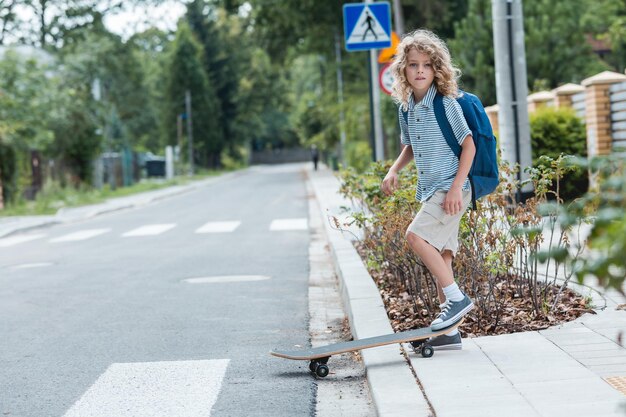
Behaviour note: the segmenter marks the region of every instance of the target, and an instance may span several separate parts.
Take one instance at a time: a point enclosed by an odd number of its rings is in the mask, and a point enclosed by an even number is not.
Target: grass
[[[57,182],[48,182],[37,195],[36,199],[32,201],[21,199],[0,210],[0,217],[40,215],[51,215],[56,213],[59,209],[101,203],[112,198],[128,196],[144,192],[151,191],[168,187],[187,184],[191,182],[222,174],[224,170],[219,171],[211,170],[200,170],[193,176],[178,176],[171,180],[155,179],[144,179],[133,185],[126,187],[120,187],[113,190],[107,185],[100,189],[84,186],[78,188],[70,187],[63,187]]]

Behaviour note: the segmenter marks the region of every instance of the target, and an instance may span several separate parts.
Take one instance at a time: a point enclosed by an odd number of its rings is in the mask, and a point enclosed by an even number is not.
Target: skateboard
[[[461,325],[462,320],[448,327],[434,332],[430,327],[361,339],[333,344],[314,348],[298,350],[281,350],[275,349],[269,352],[272,356],[294,360],[310,360],[309,370],[320,377],[326,377],[329,373],[328,361],[332,355],[355,351],[397,343],[415,342],[438,336],[447,333]],[[413,343],[415,350],[425,358],[433,357],[434,349],[429,343],[422,343],[418,345]]]

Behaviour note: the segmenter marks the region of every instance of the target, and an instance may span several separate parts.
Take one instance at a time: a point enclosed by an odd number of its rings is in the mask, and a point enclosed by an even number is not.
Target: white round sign
[[[379,79],[379,83],[382,91],[389,95],[391,95],[393,81],[394,81],[392,73],[390,69],[391,65],[392,64],[388,63],[380,70]]]

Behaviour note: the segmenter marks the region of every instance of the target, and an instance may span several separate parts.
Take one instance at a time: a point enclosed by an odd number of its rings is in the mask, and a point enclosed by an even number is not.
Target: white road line
[[[223,233],[232,232],[236,229],[241,225],[241,221],[225,221],[223,222],[209,222],[205,224],[201,227],[196,230],[195,233]]]
[[[215,283],[222,283],[245,282],[249,282],[267,280],[271,278],[269,276],[257,275],[236,275],[232,276],[222,276],[204,277],[184,279],[183,281],[192,284]]]
[[[64,417],[98,417],[102,416],[131,417],[165,416],[172,417],[209,417],[213,406],[216,402],[229,361],[228,359],[213,360],[131,363],[117,363],[110,366],[72,407],[65,413]]]
[[[54,265],[53,263],[49,262],[40,262],[38,263],[31,263],[21,264],[15,265],[10,267],[11,270],[28,269],[46,267]]]
[[[293,219],[279,219],[273,220],[270,226],[270,231],[277,231],[300,230],[308,230],[308,222],[306,218],[295,218]]]
[[[104,229],[92,229],[80,231],[72,233],[56,238],[50,240],[49,242],[54,243],[66,242],[73,241],[79,241],[86,240],[111,231],[111,229],[108,228]]]
[[[121,236],[126,237],[151,236],[158,235],[163,233],[175,227],[177,224],[153,224],[151,225],[146,225],[135,229],[125,233]]]
[[[21,235],[10,237],[0,239],[0,247],[8,247],[16,245],[22,243],[42,238],[46,236],[45,234],[33,234],[31,235]]]

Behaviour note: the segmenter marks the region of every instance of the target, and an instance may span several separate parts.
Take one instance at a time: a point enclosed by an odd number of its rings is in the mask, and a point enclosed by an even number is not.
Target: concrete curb
[[[350,321],[353,338],[362,338],[393,333],[382,300],[376,286],[349,238],[349,235],[332,228],[329,222],[325,221],[324,226],[334,260],[336,272],[339,278],[343,302]],[[369,387],[378,415],[382,417],[407,415],[407,411],[416,416],[428,416],[432,414],[429,404],[419,387],[398,345],[390,345],[361,351],[366,370]],[[342,217],[340,207],[352,204],[337,194],[339,182],[329,170],[323,169],[317,172],[309,172],[309,179],[324,215]]]

